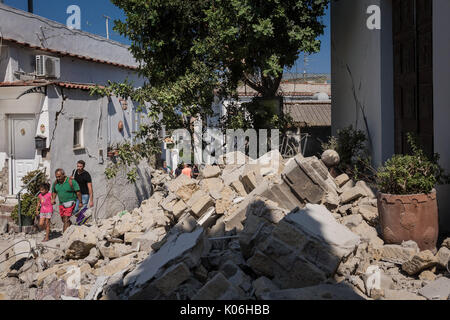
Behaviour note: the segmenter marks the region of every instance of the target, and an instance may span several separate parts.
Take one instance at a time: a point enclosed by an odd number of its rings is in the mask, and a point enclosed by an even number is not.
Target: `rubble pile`
[[[112,218],[100,221],[97,225],[79,227],[73,226],[61,237],[41,245],[33,240],[17,243],[7,253],[11,259],[0,265],[0,299],[168,299],[183,300],[306,299],[447,299],[450,293],[449,275],[446,268],[450,255],[450,239],[445,240],[438,252],[420,251],[416,243],[409,241],[399,245],[387,245],[379,236],[377,201],[373,190],[363,181],[354,182],[345,174],[333,179],[325,163],[334,165],[340,156],[327,153],[327,160],[323,161],[315,157],[305,158],[300,155],[287,161],[275,150],[256,161],[251,162],[244,154],[233,153],[223,158],[220,166],[206,166],[197,181],[182,175],[174,180],[159,170],[152,173],[153,196],[131,212],[123,212]],[[246,165],[235,164],[238,157],[246,159]]]

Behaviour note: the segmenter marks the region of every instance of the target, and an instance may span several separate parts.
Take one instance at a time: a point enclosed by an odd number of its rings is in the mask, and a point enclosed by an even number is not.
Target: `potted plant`
[[[408,133],[408,141],[412,150],[412,155],[395,155],[377,172],[378,200],[378,206],[382,236],[385,242],[391,244],[400,244],[404,241],[413,240],[418,244],[421,250],[435,250],[438,236],[438,209],[435,186],[440,183],[444,183],[448,180],[438,163],[439,155],[435,154],[431,159],[427,158],[422,150],[418,148],[413,136]]]

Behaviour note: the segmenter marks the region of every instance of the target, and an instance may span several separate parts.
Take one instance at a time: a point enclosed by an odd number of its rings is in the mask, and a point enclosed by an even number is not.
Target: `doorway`
[[[432,49],[433,43],[432,39],[433,33],[432,0],[393,0],[393,29],[394,51],[394,99],[395,121],[395,153],[400,154],[406,154],[411,152],[407,139],[407,134],[412,133],[416,135],[421,147],[428,156],[432,155],[434,150],[433,105],[433,66]]]
[[[36,128],[36,119],[34,115],[9,115],[10,133],[10,143],[11,171],[11,190],[14,195],[18,193],[23,186],[22,179],[25,176],[31,171],[37,170],[39,163],[36,154],[35,142]]]

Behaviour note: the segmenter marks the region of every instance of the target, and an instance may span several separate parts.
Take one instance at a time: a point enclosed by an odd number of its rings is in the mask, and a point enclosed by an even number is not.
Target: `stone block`
[[[295,158],[295,161],[291,161],[286,164],[285,168],[282,175],[283,179],[289,186],[292,190],[293,193],[300,201],[308,203],[316,204],[320,203],[325,193],[324,189],[314,180],[309,176],[316,172],[312,169],[307,173],[300,163]],[[314,176],[318,176],[317,172]]]
[[[436,256],[440,267],[445,269],[448,267],[450,259],[450,249],[449,249],[446,247],[441,247],[438,252]]]
[[[127,244],[132,244],[133,240],[136,238],[138,238],[144,235],[144,233],[140,232],[127,232],[129,233],[125,233],[124,238],[124,242]]]
[[[261,277],[253,281],[253,286],[255,290],[255,296],[259,299],[261,299],[264,295],[274,291],[278,291],[279,289],[271,280],[266,277]]]
[[[446,277],[442,277],[430,283],[424,287],[420,289],[418,293],[423,296],[429,300],[447,300],[450,294],[450,279]]]
[[[376,207],[369,205],[359,205],[359,214],[361,214],[366,221],[371,225],[375,225],[377,223],[378,219],[379,216],[377,207]]]
[[[432,252],[428,250],[425,250],[415,255],[408,261],[403,263],[402,266],[402,270],[404,271],[410,275],[414,275],[418,273],[423,270],[430,268],[438,264],[438,259],[434,256]]]
[[[170,192],[175,193],[179,190],[178,189],[184,186],[193,186],[197,184],[197,180],[193,179],[190,178],[185,175],[180,175],[180,176],[173,180],[168,183],[168,188]]]
[[[231,186],[238,195],[242,197],[246,197],[248,194],[242,182],[238,180],[231,183]]]
[[[206,165],[204,169],[201,172],[204,179],[216,178],[220,176],[221,174],[221,170],[219,166]]]
[[[404,247],[406,246],[398,245],[393,245],[387,244],[389,245],[384,245],[382,251],[382,260],[385,261],[401,265],[402,264],[410,260],[413,256],[419,252],[418,248]]]
[[[192,299],[193,300],[239,300],[243,299],[243,294],[242,290],[233,285],[230,281],[226,279],[222,273],[218,273],[217,275],[202,287]]]
[[[356,186],[342,193],[341,198],[341,202],[342,204],[346,204],[353,201],[357,200],[362,197],[366,195],[365,191],[360,187]]]
[[[347,174],[343,174],[335,178],[336,185],[340,188],[344,186],[350,179],[348,175]]]
[[[187,209],[188,208],[186,204],[183,200],[179,200],[173,207],[173,214],[175,217],[175,218],[179,219],[182,215]]]
[[[208,211],[208,209],[214,206],[215,204],[212,198],[208,195],[200,199],[192,205],[191,210],[194,215],[199,218]]]
[[[162,247],[156,252],[149,255],[147,259],[142,262],[139,266],[127,275],[124,279],[124,285],[127,286],[131,285],[135,287],[141,287],[155,277],[159,271],[169,263],[176,262],[183,259],[185,255],[190,253],[195,250],[198,245],[203,246],[202,238],[204,234],[204,229],[200,227],[190,233],[174,234],[168,237],[168,238]]]
[[[192,275],[188,267],[183,263],[178,264],[173,266],[167,269],[162,276],[157,279],[152,284],[165,295],[168,296],[180,285],[184,282],[188,280]]]
[[[91,249],[96,246],[97,242],[97,237],[88,227],[84,226],[71,226],[64,234],[61,242],[63,247],[61,248],[64,252],[67,259],[82,259],[86,258],[89,254]]]

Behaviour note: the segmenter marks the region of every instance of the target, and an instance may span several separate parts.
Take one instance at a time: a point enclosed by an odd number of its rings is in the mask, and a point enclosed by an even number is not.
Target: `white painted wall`
[[[447,16],[450,12],[450,1],[446,0],[434,0],[433,7],[433,59],[434,103],[434,144],[435,151],[441,155],[441,159],[440,163],[449,173],[450,171],[450,106],[450,92],[449,88],[450,68],[450,21]],[[450,233],[450,185],[438,187],[438,197],[441,231]]]
[[[367,133],[373,157],[373,164],[378,166],[393,154],[394,150],[393,138],[394,134],[394,125],[393,120],[387,120],[394,117],[393,108],[393,66],[392,57],[382,52],[382,48],[386,52],[392,52],[392,40],[390,20],[390,0],[345,0],[331,3],[332,87],[332,134],[336,134],[337,130],[351,125]],[[370,30],[365,26],[369,16],[366,12],[369,5],[379,5],[382,10],[382,30]],[[363,109],[367,123],[366,123],[360,105]]]

